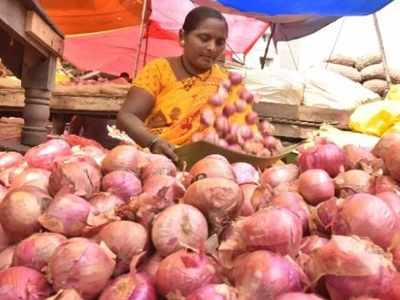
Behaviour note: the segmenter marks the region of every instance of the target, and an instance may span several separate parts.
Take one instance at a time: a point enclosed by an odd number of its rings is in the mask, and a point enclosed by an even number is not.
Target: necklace
[[[209,78],[211,74],[211,70],[210,70],[208,75],[203,79],[197,74],[191,72],[187,67],[184,61],[183,56],[180,56],[180,62],[185,72],[189,75],[193,77],[199,78],[200,80],[205,81]]]

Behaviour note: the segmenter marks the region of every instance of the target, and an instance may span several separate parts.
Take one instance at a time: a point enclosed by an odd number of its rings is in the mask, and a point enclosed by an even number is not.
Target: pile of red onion
[[[154,300],[158,299],[195,300],[237,300],[400,299],[400,159],[400,135],[391,134],[383,137],[372,151],[350,144],[342,148],[329,141],[318,139],[311,148],[300,149],[299,159],[290,165],[281,161],[267,168],[259,169],[246,162],[231,162],[222,155],[210,155],[194,163],[191,168],[180,170],[166,157],[145,152],[134,145],[122,145],[108,151],[88,140],[67,136],[62,140],[52,140],[33,148],[24,156],[14,152],[0,152],[0,299],[37,300],[92,300]],[[254,132],[254,116],[246,106],[255,100],[240,84],[242,77],[232,74],[229,80],[224,82],[209,103],[213,107],[202,119],[214,121],[205,131],[207,138],[227,147],[260,155],[266,149],[272,154],[276,153],[270,125],[264,122]],[[238,126],[232,120],[242,116],[246,127]],[[238,95],[232,103],[223,99],[233,92]]]

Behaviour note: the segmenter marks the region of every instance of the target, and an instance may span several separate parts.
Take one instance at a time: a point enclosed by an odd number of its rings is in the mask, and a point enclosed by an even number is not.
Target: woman
[[[228,35],[228,25],[222,14],[216,10],[206,7],[196,7],[187,16],[180,34],[180,42],[183,49],[183,55],[179,57],[154,60],[145,66],[134,81],[133,86],[128,93],[128,97],[117,116],[117,126],[124,131],[141,146],[147,147],[154,153],[164,154],[176,162],[177,158],[173,151],[175,145],[180,145],[189,142],[193,134],[202,130],[199,118],[200,112],[211,96],[215,94],[221,81],[227,78],[227,74],[217,65],[217,61],[225,51],[226,40]]]

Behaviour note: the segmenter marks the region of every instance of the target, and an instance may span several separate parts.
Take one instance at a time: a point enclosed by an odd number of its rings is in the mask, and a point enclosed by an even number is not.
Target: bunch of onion
[[[10,191],[3,200],[0,205],[0,222],[9,239],[14,242],[19,241],[27,237],[40,230],[41,227],[38,220],[40,216],[48,206],[48,204],[51,200],[50,196],[44,191],[36,187],[30,186],[23,186],[23,187]]]
[[[72,150],[69,144],[65,141],[61,139],[53,139],[30,149],[27,151],[24,157],[30,167],[51,170],[54,162],[56,158],[59,158],[64,156],[68,156],[72,155]]]
[[[49,180],[49,193],[54,196],[58,193],[71,193],[82,197],[89,198],[94,194],[100,191],[101,179],[102,176],[100,171],[95,162],[91,162],[89,157],[71,157],[70,159],[56,162]]]
[[[109,286],[104,289],[99,298],[99,300],[157,300],[156,290],[151,280],[144,274],[139,273],[135,274],[131,273],[132,274],[126,274],[116,278]]]
[[[38,271],[27,267],[18,266],[16,267],[12,267],[0,272],[0,299],[9,300],[16,299],[21,300],[44,299],[51,295],[51,288],[46,279],[45,276]]]
[[[117,275],[122,274],[129,270],[129,266],[132,259],[143,254],[146,249],[148,241],[148,235],[146,229],[141,225],[137,223],[129,221],[117,221],[109,224],[102,228],[96,237],[96,239],[99,243],[103,241],[116,256],[117,260],[116,268],[114,272]]]
[[[201,252],[199,253],[191,252],[184,250],[180,250],[168,256],[161,261],[156,276],[156,284],[159,292],[164,296],[176,294],[184,296],[187,296],[196,290],[210,283],[217,283],[220,281],[216,266],[213,260]]]
[[[299,292],[303,290],[304,283],[306,283],[305,277],[298,265],[289,259],[268,251],[257,251],[245,254],[238,257],[235,261],[230,275],[235,287],[239,290],[240,299],[249,300],[272,300],[282,294],[290,292]]]
[[[99,245],[89,240],[82,238],[72,238],[58,247],[52,256],[49,263],[49,273],[56,291],[67,288],[75,288],[84,299],[95,299],[105,287],[107,283],[114,271],[115,265],[114,254],[104,245]]]
[[[298,159],[298,164],[302,172],[312,169],[321,169],[326,171],[329,175],[333,177],[337,176],[340,172],[344,170],[346,161],[345,152],[344,154],[343,150],[333,143],[329,143],[325,141],[319,141],[316,145],[306,149],[302,150]]]
[[[337,193],[339,196],[344,198],[352,195],[358,193],[368,193],[372,190],[371,186],[372,178],[367,172],[360,170],[354,169],[356,170],[350,170],[339,174],[334,180],[335,185]]]
[[[182,200],[184,203],[189,204],[199,209],[207,218],[214,230],[218,232],[222,229],[223,225],[234,217],[243,200],[243,196],[240,187],[233,181],[223,178],[206,178],[197,181],[190,185]]]
[[[321,169],[310,169],[301,174],[299,178],[299,184],[298,188],[299,192],[303,197],[305,201],[312,205],[316,205],[331,198],[335,195],[335,186],[333,181],[327,172]]]
[[[361,237],[367,237],[379,246],[385,249],[390,246],[391,242],[398,230],[398,220],[395,213],[384,201],[377,197],[369,194],[360,193],[349,197],[341,204],[334,220],[332,228],[335,234],[346,235],[357,235]]]
[[[103,191],[112,193],[116,195],[125,201],[128,201],[131,197],[139,195],[142,191],[142,186],[141,182],[137,176],[133,172],[125,170],[117,170],[111,172],[104,176],[102,180],[101,185]]]
[[[192,206],[185,204],[177,204],[166,209],[155,218],[152,228],[152,239],[154,246],[159,254],[162,256],[167,256],[177,251],[186,247],[195,248],[205,244],[208,237],[208,227],[207,220],[199,210]]]

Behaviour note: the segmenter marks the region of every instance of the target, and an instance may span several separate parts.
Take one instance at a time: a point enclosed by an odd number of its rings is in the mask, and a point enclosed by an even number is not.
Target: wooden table
[[[19,150],[36,145],[46,140],[47,134],[46,126],[48,122],[50,110],[49,103],[51,94],[54,84],[57,56],[61,55],[63,50],[63,35],[46,15],[36,1],[28,0],[0,0],[0,56],[4,65],[14,73],[21,81],[24,91],[24,96],[22,104],[22,109],[25,122],[22,130],[21,139],[16,146]]]

